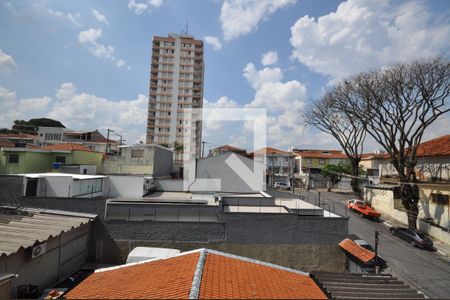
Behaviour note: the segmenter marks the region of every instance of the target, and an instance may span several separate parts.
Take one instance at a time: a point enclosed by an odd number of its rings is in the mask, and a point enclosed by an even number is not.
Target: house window
[[[448,205],[449,203],[449,195],[440,194],[432,193],[431,196],[432,202],[443,205]]]
[[[308,164],[308,165],[312,163],[312,159],[306,159],[306,164]]]
[[[56,156],[56,162],[59,163],[65,164],[66,162],[66,157],[64,156]]]
[[[323,159],[319,159],[319,164],[323,165],[324,163],[325,165],[325,160]]]
[[[8,163],[19,163],[19,155],[17,154],[9,154],[8,159]]]

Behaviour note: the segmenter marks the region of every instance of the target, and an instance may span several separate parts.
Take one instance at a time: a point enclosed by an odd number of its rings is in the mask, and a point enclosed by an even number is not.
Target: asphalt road
[[[328,203],[331,210],[334,208],[336,214],[349,217],[349,234],[355,234],[368,242],[373,246],[375,237],[375,230],[380,231],[379,244],[379,256],[386,260],[388,267],[384,272],[393,274],[406,283],[420,290],[426,295],[431,298],[450,299],[450,261],[436,252],[419,249],[412,246],[407,242],[395,236],[390,233],[387,226],[381,222],[377,222],[371,221],[347,210],[345,205],[346,201],[352,198],[351,194],[339,193],[321,192],[321,202]],[[292,198],[294,194],[269,189],[268,193],[275,197],[288,197]],[[308,202],[316,204],[312,198]]]

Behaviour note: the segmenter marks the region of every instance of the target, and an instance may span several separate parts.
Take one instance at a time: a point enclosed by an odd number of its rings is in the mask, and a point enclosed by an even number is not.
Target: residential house
[[[301,174],[318,174],[323,167],[328,164],[338,165],[347,163],[348,159],[346,155],[339,150],[321,150],[299,149],[294,149],[292,151],[295,155],[295,169],[296,173]]]
[[[14,174],[35,173],[48,172],[54,169],[63,166],[87,166],[84,168],[78,168],[78,173],[95,173],[97,168],[101,165],[103,154],[90,149],[79,144],[65,143],[67,144],[58,144],[37,148],[0,147],[0,174]]]
[[[100,152],[106,152],[106,148],[108,144],[108,152],[116,153],[118,151],[118,147],[119,143],[115,140],[111,139],[108,139],[104,136],[97,130],[93,131],[78,131],[65,128],[61,127],[39,127],[38,132],[38,143],[40,146],[44,146],[65,143],[76,143],[81,144],[93,150]]]
[[[208,156],[215,156],[228,152],[232,152],[240,155],[247,156],[247,152],[245,149],[241,149],[233,146],[228,145],[225,145],[210,149],[209,152]]]
[[[3,143],[7,142],[12,143],[12,147],[25,147],[28,145],[33,144],[37,144],[38,137],[37,135],[27,134],[12,134],[0,133],[0,142],[4,142]]]
[[[264,164],[266,169],[265,174],[266,178],[266,182],[269,186],[273,186],[275,182],[281,182],[290,183],[290,180],[293,175],[294,167],[294,156],[292,153],[280,150],[275,148],[270,147],[266,147],[261,149],[257,150],[250,154],[253,158],[256,161]]]
[[[25,208],[16,208],[0,206],[0,233],[0,270],[7,273],[0,276],[0,293],[7,296],[1,299],[20,298],[38,298],[43,289],[54,285],[68,277],[87,261],[90,242],[91,224],[96,215],[56,210]],[[10,275],[6,292],[2,280],[6,277],[3,275]]]
[[[285,299],[289,298],[304,299],[327,299],[327,297],[318,285],[310,277],[308,273],[253,259],[208,249],[199,249],[186,252],[165,259],[156,259],[97,270],[65,295],[65,299],[87,299],[110,298],[120,299],[139,298],[150,298],[207,299],[240,298]]]
[[[139,144],[135,145],[120,146],[120,155],[111,155],[105,156],[100,169],[99,172],[103,174],[139,175],[150,175],[155,177],[166,176],[170,176],[172,170],[173,156],[173,151],[157,144]]]
[[[417,163],[415,170],[418,180],[422,181],[445,182],[450,181],[450,135],[446,135],[421,143],[417,148],[416,156],[417,158]],[[398,173],[391,163],[388,154],[382,155],[384,156],[374,158],[379,166],[379,175],[382,179],[384,177],[393,178],[398,177]]]

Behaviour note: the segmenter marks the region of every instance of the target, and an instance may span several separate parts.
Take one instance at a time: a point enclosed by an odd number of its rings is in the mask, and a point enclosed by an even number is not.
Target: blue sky
[[[13,120],[45,116],[60,120],[70,128],[79,129],[112,128],[121,133],[131,142],[142,140],[145,134],[151,39],[153,35],[162,35],[183,30],[188,22],[190,34],[205,40],[205,82],[204,97],[209,107],[266,107],[268,111],[268,144],[285,149],[291,145],[309,148],[336,148],[337,144],[328,136],[315,130],[301,127],[300,118],[302,109],[311,98],[320,96],[326,86],[346,76],[362,70],[416,57],[449,53],[450,29],[450,1],[370,1],[258,0],[227,0],[223,1],[203,0],[32,1],[8,1],[0,0],[0,127],[10,127]],[[204,139],[214,145],[228,143],[249,148],[250,134],[237,126],[227,125],[206,128]],[[449,122],[447,117],[425,136],[431,138],[448,132]],[[372,141],[368,141],[368,150],[378,148]],[[270,51],[265,60],[263,65],[262,56]]]

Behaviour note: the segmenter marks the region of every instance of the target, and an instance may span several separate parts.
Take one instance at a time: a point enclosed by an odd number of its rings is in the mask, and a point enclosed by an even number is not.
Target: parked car
[[[411,245],[416,246],[423,249],[433,249],[433,243],[431,239],[429,238],[424,234],[418,231],[409,229],[408,228],[398,227],[392,227],[389,229],[392,234],[397,236],[409,242]]]
[[[290,188],[289,184],[288,184],[284,182],[275,182],[274,184],[274,188],[279,189],[291,190],[290,189]]]
[[[359,213],[364,216],[377,219],[381,216],[381,213],[372,208],[370,205],[361,200],[356,199],[352,199],[347,202],[347,207],[352,210]]]

